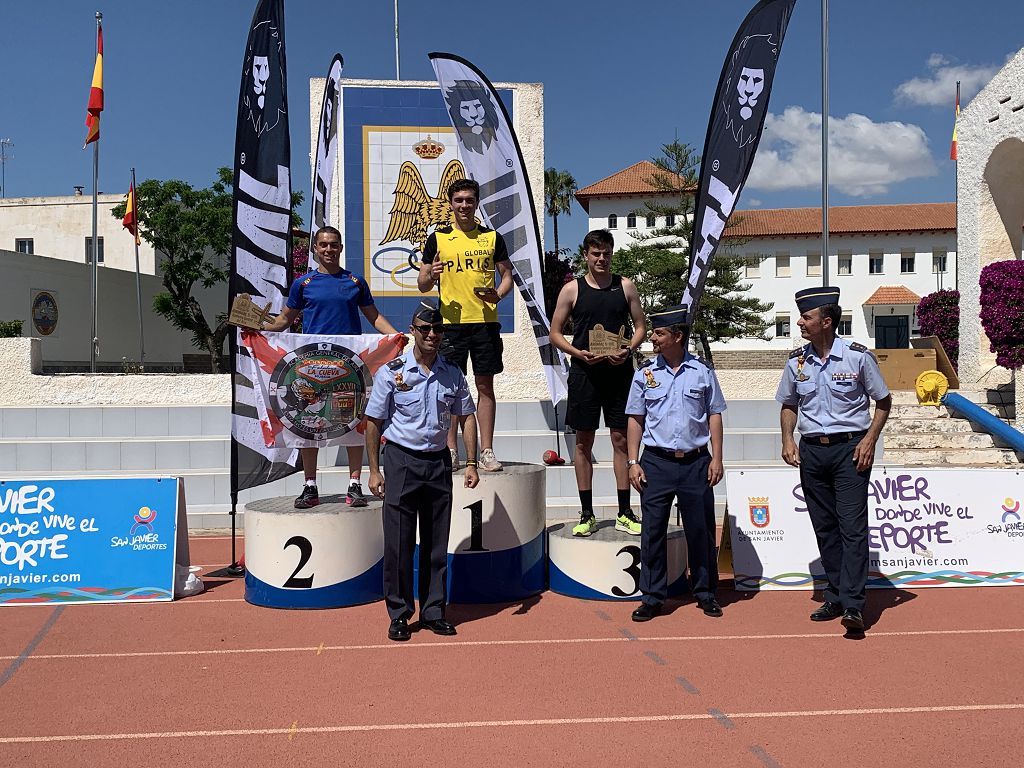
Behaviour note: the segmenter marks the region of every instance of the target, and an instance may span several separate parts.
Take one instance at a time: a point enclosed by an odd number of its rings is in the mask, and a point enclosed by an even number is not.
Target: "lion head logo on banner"
[[[721,92],[723,99],[722,108],[726,116],[726,126],[740,148],[756,141],[765,101],[761,98],[766,85],[765,69],[777,59],[779,47],[770,34],[746,36],[738,46],[731,60],[725,87]]]
[[[253,34],[248,64],[249,68],[245,75],[248,81],[247,87],[242,98],[248,112],[247,118],[258,137],[276,128],[285,112],[283,95],[280,91],[280,84],[284,80],[283,73],[278,72],[277,77],[272,78],[272,67],[281,68],[281,59],[282,39],[278,29],[269,21],[258,22]]]
[[[482,155],[494,140],[499,122],[497,111],[491,100],[489,92],[480,82],[472,80],[456,80],[451,88],[446,89],[444,95],[452,120],[458,131],[463,147],[468,150]]]

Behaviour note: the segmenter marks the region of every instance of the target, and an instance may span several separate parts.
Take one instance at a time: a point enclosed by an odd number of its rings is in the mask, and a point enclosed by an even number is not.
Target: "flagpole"
[[[959,248],[958,235],[958,225],[959,221],[958,208],[958,172],[959,164],[957,155],[954,168],[954,204],[955,227],[954,231],[957,244],[957,257]],[[955,135],[958,129],[959,107],[960,97],[960,87],[961,83],[958,79],[956,83],[956,112],[954,128]],[[955,290],[959,291],[959,267],[958,258],[954,258],[955,271]]]
[[[131,168],[131,184],[130,189],[132,190],[135,221],[134,243],[138,320],[139,329],[140,369],[144,370],[145,357],[144,348],[144,340],[143,317],[141,287],[139,245],[139,212],[138,197],[136,188],[135,167]]]
[[[829,109],[828,88],[828,0],[822,0],[821,11],[822,99],[822,191],[822,285],[827,286],[829,282],[829,245],[828,196],[828,113]]]
[[[399,39],[399,0],[394,0],[394,25],[395,47],[396,80],[401,80],[400,73]]]
[[[98,157],[99,141],[94,141],[93,174],[91,258],[92,256],[91,285],[91,316],[90,371],[95,374],[96,370],[98,344],[98,326],[97,305],[98,283],[98,184],[99,166]],[[97,32],[97,56],[99,52],[98,36],[103,14],[97,11],[95,15]]]

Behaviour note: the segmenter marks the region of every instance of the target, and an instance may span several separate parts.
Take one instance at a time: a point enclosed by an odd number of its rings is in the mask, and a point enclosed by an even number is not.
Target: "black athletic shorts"
[[[574,429],[584,431],[594,431],[598,429],[602,409],[606,428],[625,429],[627,425],[625,410],[634,369],[628,362],[620,366],[603,365],[596,368],[571,367],[568,377],[568,401],[566,415],[566,424]]]
[[[449,362],[459,367],[465,375],[467,371],[467,361],[471,356],[474,376],[492,376],[503,371],[502,355],[503,343],[500,334],[501,323],[487,323],[463,324],[446,325],[439,351]]]

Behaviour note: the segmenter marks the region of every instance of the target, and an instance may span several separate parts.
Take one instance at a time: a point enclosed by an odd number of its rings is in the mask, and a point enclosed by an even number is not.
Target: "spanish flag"
[[[957,132],[960,109],[959,103],[960,97],[959,81],[958,80],[956,98],[954,127],[951,144],[950,159],[957,162],[958,156],[958,137]]]
[[[87,135],[83,149],[93,142],[99,140],[100,122],[99,116],[104,106],[104,96],[102,80],[103,60],[103,50],[102,27],[100,23],[97,32],[97,52],[88,104],[88,112],[85,123],[87,127]]]
[[[122,220],[123,227],[133,234],[135,238],[136,245],[141,245],[141,240],[139,234],[136,206],[136,198],[135,194],[134,183],[132,183],[127,197],[125,214]]]

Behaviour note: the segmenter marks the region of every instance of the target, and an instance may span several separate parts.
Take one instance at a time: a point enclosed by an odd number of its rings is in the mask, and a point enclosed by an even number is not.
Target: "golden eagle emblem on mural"
[[[466,178],[464,167],[459,160],[452,160],[446,166],[439,183],[436,197],[431,197],[417,167],[410,161],[402,162],[393,195],[394,199],[387,231],[380,245],[397,240],[402,240],[413,243],[417,250],[421,250],[431,230],[452,224],[452,213],[447,193],[450,186],[454,181]]]

